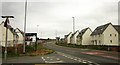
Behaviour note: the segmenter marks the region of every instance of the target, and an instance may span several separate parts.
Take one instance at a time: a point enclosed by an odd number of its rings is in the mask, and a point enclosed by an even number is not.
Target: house
[[[18,28],[16,28],[15,31],[17,34],[18,35],[17,44],[23,44],[24,42],[24,32]]]
[[[8,33],[7,42],[7,46],[13,46],[14,44],[14,39],[15,41],[14,35],[17,33],[14,33],[14,30],[9,24],[8,29]],[[5,46],[6,34],[6,27],[4,27],[4,23],[3,21],[0,25],[0,35],[1,33],[0,38],[1,36],[0,40],[1,46]]]
[[[118,33],[119,35],[120,30],[116,29],[117,26],[112,25],[111,23],[107,23],[107,24],[99,26],[92,32],[91,36],[92,40],[91,38],[91,44],[96,45],[100,45],[113,46],[118,46],[119,44]],[[119,27],[119,29],[120,29],[120,28]]]
[[[72,32],[71,32],[67,35],[65,35],[65,39],[66,43],[69,43],[67,44],[72,43],[70,41],[70,37],[72,36]]]
[[[25,33],[25,37],[26,45],[34,45],[37,41],[37,33]]]
[[[77,44],[77,37],[79,33],[78,29],[76,32],[74,32],[70,38],[70,40],[71,44]]]
[[[56,43],[59,43],[60,39],[60,37],[56,37]]]
[[[92,32],[90,28],[89,27],[84,29],[83,29],[80,31],[78,36],[77,37],[77,44],[80,45],[92,45],[90,44],[91,40],[91,36],[90,36]]]
[[[118,43],[120,47],[120,25],[113,25],[117,31],[118,33]]]

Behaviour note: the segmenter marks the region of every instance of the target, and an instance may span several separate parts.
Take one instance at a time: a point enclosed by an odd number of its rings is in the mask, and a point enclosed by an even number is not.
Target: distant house
[[[59,43],[60,39],[60,37],[56,37],[56,43]]]
[[[90,28],[89,27],[84,29],[83,29],[80,31],[78,36],[77,37],[77,44],[80,45],[92,45],[90,44],[91,40],[91,36],[90,36],[92,32]]]
[[[13,36],[17,33],[15,33],[13,28],[9,25],[8,28],[8,34],[7,41],[8,39],[7,44],[7,46],[13,46],[14,44],[15,37],[14,39],[15,36]],[[3,21],[0,25],[0,32],[1,36],[0,34],[1,38],[0,40],[1,46],[5,46],[6,34],[6,27],[4,27],[4,23]]]
[[[66,43],[69,43],[67,44],[72,43],[70,41],[70,37],[72,36],[72,32],[71,32],[67,35],[65,35],[65,39]]]
[[[24,42],[24,32],[22,31],[18,28],[16,28],[15,31],[17,34],[18,35],[17,44],[23,44]]]
[[[72,44],[77,44],[77,37],[79,33],[78,29],[75,33],[74,32],[70,38],[71,45]]]
[[[34,45],[36,43],[37,39],[37,33],[25,33],[25,37],[26,45]]]
[[[117,29],[120,29],[120,28],[116,29],[118,26],[115,26],[110,23],[107,23],[107,24],[99,26],[92,32],[91,37],[92,38],[91,43],[94,45],[101,45],[114,46],[118,46],[119,44],[119,40],[118,35],[120,32],[120,30]]]

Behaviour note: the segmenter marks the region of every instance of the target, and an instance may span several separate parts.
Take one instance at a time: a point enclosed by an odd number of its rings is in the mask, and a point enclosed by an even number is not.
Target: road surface
[[[84,49],[76,48],[72,48],[60,46],[56,45],[55,42],[46,42],[48,43],[44,43],[44,46],[50,49],[56,50],[55,51],[55,52],[51,54],[40,56],[27,56],[23,57],[9,58],[7,61],[7,63],[36,63],[34,64],[39,63],[80,63],[92,65],[107,65],[103,63],[110,63],[108,64],[117,63],[118,65],[119,61],[119,60],[117,52],[111,53],[113,52],[109,52],[94,50]]]

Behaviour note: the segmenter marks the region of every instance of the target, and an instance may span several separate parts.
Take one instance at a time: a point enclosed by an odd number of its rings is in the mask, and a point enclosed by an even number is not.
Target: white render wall
[[[2,38],[1,36],[2,40],[1,43],[2,41],[1,45],[4,46],[5,46],[6,34],[6,27],[5,29],[4,24],[2,24],[0,25],[1,31],[0,33],[2,34]],[[8,39],[7,37],[8,41],[8,46],[13,46],[13,34],[8,28]]]
[[[71,43],[70,40],[71,35],[72,37],[72,32],[67,38],[67,42],[68,44]]]
[[[2,33],[1,35],[2,31],[2,26],[0,24],[0,47],[2,44]]]
[[[114,46],[118,46],[119,43],[118,40],[119,42],[118,37],[118,33],[112,25],[109,25],[103,33],[104,35],[104,45],[108,45],[112,46],[110,45]],[[112,40],[112,43],[109,41]],[[112,36],[109,35],[112,34]],[[116,33],[116,37],[115,35]]]
[[[77,37],[79,33],[79,31],[77,31],[75,35],[71,38],[71,43],[73,44],[77,44]]]
[[[16,30],[16,31],[19,37],[18,40],[17,44],[23,44],[24,38],[21,32],[17,29]]]
[[[91,39],[90,34],[93,32],[88,28],[84,34],[83,33],[82,40],[82,45],[91,45],[90,41],[91,43]]]
[[[94,45],[104,45],[104,35],[102,34],[97,35],[91,36],[91,40],[94,40],[94,43],[92,41],[91,44]],[[95,41],[95,40],[97,40],[97,44]],[[99,41],[100,41],[100,42],[99,43]]]

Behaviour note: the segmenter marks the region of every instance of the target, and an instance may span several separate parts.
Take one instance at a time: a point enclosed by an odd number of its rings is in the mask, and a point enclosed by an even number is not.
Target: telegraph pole
[[[25,5],[25,13],[24,26],[24,42],[23,49],[23,53],[25,53],[25,39],[26,27],[26,22],[27,10],[27,0],[26,0]]]
[[[12,16],[1,16],[2,18],[6,18],[5,22],[4,23],[4,27],[6,27],[6,34],[5,47],[4,56],[5,64],[7,65],[7,42],[8,32],[8,28],[9,18],[15,18]]]
[[[71,17],[73,18],[73,34],[75,31],[75,17]]]

